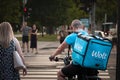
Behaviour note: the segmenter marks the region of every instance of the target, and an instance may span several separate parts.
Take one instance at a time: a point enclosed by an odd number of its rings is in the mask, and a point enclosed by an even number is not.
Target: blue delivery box
[[[73,51],[72,58],[76,63],[84,67],[91,68],[99,70],[105,70],[107,67],[108,60],[111,52],[112,46],[112,44],[110,40],[96,36],[84,35],[78,34],[78,37],[76,39]]]

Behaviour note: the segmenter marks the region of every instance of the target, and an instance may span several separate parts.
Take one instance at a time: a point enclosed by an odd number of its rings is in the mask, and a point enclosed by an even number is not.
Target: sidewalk
[[[54,67],[58,65],[63,64],[63,62],[59,62],[51,61],[53,62],[49,61],[49,57],[55,50],[59,45],[60,44],[59,41],[51,42],[53,41],[46,41],[48,42],[44,41],[39,41],[37,42],[38,50],[38,54],[35,54],[35,52],[33,53],[31,53],[31,49],[29,53],[25,52],[23,53],[25,58],[25,62],[27,66],[27,67],[36,68],[38,67],[39,68]],[[22,37],[22,35],[20,34],[16,34],[15,37]],[[21,40],[20,42],[19,40],[20,44],[22,44]],[[59,55],[60,57],[64,55]],[[37,34],[40,35],[40,33]]]
[[[25,61],[28,67],[42,67],[40,68],[45,67],[43,68],[48,67],[53,67],[54,66],[63,64],[63,61],[58,62],[52,61],[53,62],[49,61],[49,57],[55,50],[59,45],[59,41],[53,42],[38,41],[38,54],[35,54],[35,52],[33,53],[31,53],[31,50],[29,53],[25,52],[24,55],[25,57]],[[111,69],[111,65],[114,64],[111,62],[117,62],[112,58],[110,58],[109,61],[108,66],[108,70],[110,68]],[[67,56],[67,49],[65,49],[65,52],[63,52],[63,54],[57,56],[61,57],[65,57],[66,54]],[[113,49],[112,52],[116,52],[115,51],[115,49]],[[116,68],[114,67],[112,67],[112,68]],[[114,53],[110,53],[112,54]],[[21,44],[21,41],[20,42]]]
[[[38,44],[38,54],[32,53],[31,54],[31,50],[29,53],[25,52],[24,53],[25,60],[27,67],[30,67],[35,68],[33,67],[37,68],[36,67],[40,68],[53,67],[63,64],[63,62],[62,61],[58,62],[52,61],[53,62],[49,61],[49,57],[55,50],[59,45],[59,42],[58,41],[54,42],[43,42],[39,41]],[[61,55],[59,55],[59,57],[63,57],[64,56],[65,58],[65,55],[63,54]],[[65,51],[64,53],[66,53]]]

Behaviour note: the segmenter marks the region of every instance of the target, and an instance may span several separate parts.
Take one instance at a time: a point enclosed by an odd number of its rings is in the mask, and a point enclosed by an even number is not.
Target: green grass
[[[49,34],[43,36],[43,37],[40,35],[36,36],[38,37],[38,41],[59,41],[57,39],[57,35],[47,35]],[[22,40],[22,38],[21,37],[17,37],[18,40]]]
[[[44,35],[43,37],[40,35],[38,35],[38,41],[57,41],[57,35]]]

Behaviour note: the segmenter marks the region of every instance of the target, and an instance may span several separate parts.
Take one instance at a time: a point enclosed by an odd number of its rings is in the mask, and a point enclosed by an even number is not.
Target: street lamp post
[[[117,25],[118,23],[117,28],[117,56],[116,69],[116,80],[120,80],[120,49],[119,51],[120,47],[120,7],[119,3],[120,5],[120,0],[117,0],[118,6],[118,10],[117,19],[118,17],[117,21],[118,19]]]
[[[80,0],[81,3],[83,3],[88,6],[89,4],[91,7],[91,11],[89,13],[89,18],[91,26],[91,30],[92,34],[94,34],[95,28],[95,15],[96,5],[96,1],[98,0]]]
[[[23,10],[27,2],[27,0],[23,0]],[[25,15],[23,15],[23,21],[22,21],[24,24],[25,20]]]
[[[91,15],[91,29],[92,27],[91,31],[92,29],[92,34],[94,34],[95,28],[95,12],[96,4],[96,0],[93,0],[91,4],[92,4],[92,8]]]

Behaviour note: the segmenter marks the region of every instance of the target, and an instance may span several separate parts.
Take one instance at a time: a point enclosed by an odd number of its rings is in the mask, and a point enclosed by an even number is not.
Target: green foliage
[[[32,24],[37,23],[37,25],[40,25],[40,27],[44,26],[48,27],[52,29],[51,27],[54,26],[56,27],[62,25],[69,25],[73,19],[77,18],[78,19],[82,18],[83,17],[88,17],[89,14],[84,11],[80,9],[80,6],[84,5],[79,1],[81,0],[26,0],[29,2],[26,4],[28,11],[30,7],[32,10],[30,12],[30,18],[28,18],[28,23]],[[23,10],[23,3],[22,5],[23,0],[0,0],[0,22],[5,21],[10,21],[8,22],[20,24],[22,22]],[[117,12],[117,0],[110,0],[112,1],[104,0],[97,0],[96,5],[96,22],[104,22],[104,17],[106,13],[107,15],[107,21],[112,21],[116,22]],[[89,6],[87,5],[86,5],[84,6]]]
[[[40,34],[38,37],[38,41],[57,41],[57,35],[44,35],[44,36],[43,38]]]
[[[64,24],[66,18],[65,13],[66,15],[66,8],[70,5],[68,5],[66,0],[32,0],[32,1],[28,3],[28,7],[31,7],[32,8],[31,19],[33,19],[33,21],[40,21],[41,24],[47,26],[57,26],[61,24]]]
[[[48,32],[49,34],[53,33],[54,26],[55,27],[57,27],[61,25],[69,25],[73,19],[78,18],[76,19],[80,19],[82,17],[86,17],[86,13],[82,11],[77,7],[75,2],[72,1],[74,0],[29,0],[28,4],[27,5],[26,4],[27,8],[32,8],[31,14],[29,19],[27,20],[31,23],[39,22],[40,25],[42,25],[38,27],[46,26],[47,27],[49,31]]]
[[[80,10],[78,10],[80,9],[75,6],[73,6],[73,7],[68,9],[67,12],[67,14],[68,18],[67,18],[69,25],[73,19],[79,19],[84,17],[88,17],[88,16],[84,11]]]
[[[117,0],[110,0],[112,1],[104,0],[97,0],[96,7],[96,18],[97,22],[104,22],[105,14],[107,14],[107,21],[110,22],[116,22],[117,18],[116,20],[117,14]]]
[[[20,23],[21,12],[20,11],[20,0],[0,0],[0,15],[1,19],[0,17],[0,22],[4,21],[8,21],[14,23]]]

